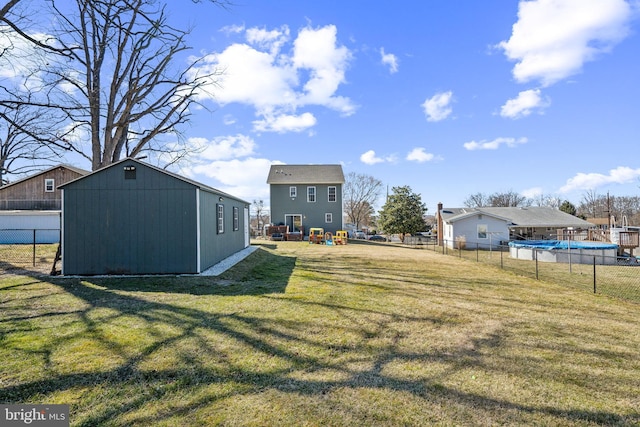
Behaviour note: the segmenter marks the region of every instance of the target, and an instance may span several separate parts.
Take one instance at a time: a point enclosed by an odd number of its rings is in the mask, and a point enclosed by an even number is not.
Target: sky
[[[203,57],[196,71],[220,74],[207,92],[201,92],[200,101],[208,108],[195,111],[190,126],[182,130],[185,138],[202,151],[177,172],[251,202],[260,199],[269,204],[268,171],[271,164],[342,164],[345,175],[352,172],[372,176],[384,184],[378,208],[384,203],[384,193],[396,186],[408,186],[421,197],[431,215],[440,201],[447,207],[462,207],[466,197],[476,193],[516,192],[528,198],[553,197],[579,204],[586,192],[624,196],[640,196],[640,3],[636,0],[536,0],[522,1],[432,0],[383,2],[379,1],[236,0],[226,10],[207,3],[169,2],[170,22],[193,29],[188,40],[192,57]]]

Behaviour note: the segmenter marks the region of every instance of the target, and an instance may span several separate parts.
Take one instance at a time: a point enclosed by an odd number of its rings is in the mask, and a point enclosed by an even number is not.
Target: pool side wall
[[[510,247],[510,257],[523,260],[536,260],[536,251],[538,261],[545,262],[567,263],[580,264],[593,264],[594,256],[596,257],[595,262],[599,265],[609,265],[616,264],[616,260],[617,252],[615,248],[597,249],[584,249],[580,248],[568,250],[513,247]]]

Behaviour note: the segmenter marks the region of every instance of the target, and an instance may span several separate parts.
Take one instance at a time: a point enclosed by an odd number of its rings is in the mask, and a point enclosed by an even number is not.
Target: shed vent
[[[124,176],[125,180],[135,180],[136,178],[136,167],[134,166],[124,166]]]

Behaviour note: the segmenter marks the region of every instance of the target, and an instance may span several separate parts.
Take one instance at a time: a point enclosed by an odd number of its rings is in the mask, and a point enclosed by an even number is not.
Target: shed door
[[[244,233],[245,247],[247,247],[250,245],[249,224],[249,210],[246,206],[244,209]]]

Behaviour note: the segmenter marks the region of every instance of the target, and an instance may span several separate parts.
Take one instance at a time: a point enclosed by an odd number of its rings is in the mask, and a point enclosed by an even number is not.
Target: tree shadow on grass
[[[51,269],[52,262],[48,262],[48,260],[40,258],[36,260],[36,266],[33,266],[31,262],[15,263],[4,261],[0,261],[0,279],[4,274],[23,275],[33,276],[41,278],[48,275]]]
[[[81,425],[145,425],[173,421],[172,417],[188,417],[195,411],[229,398],[260,394],[270,389],[284,394],[317,397],[347,389],[372,389],[389,392],[407,393],[426,402],[435,402],[431,407],[466,407],[471,412],[481,410],[493,416],[496,423],[526,423],[529,415],[541,415],[572,423],[621,424],[639,420],[607,411],[564,410],[553,407],[513,402],[454,387],[447,379],[466,369],[491,370],[483,355],[503,348],[508,331],[499,328],[469,339],[466,345],[446,349],[414,350],[402,344],[407,324],[456,327],[456,322],[446,326],[447,318],[411,317],[399,312],[367,311],[341,303],[315,302],[266,294],[283,293],[295,264],[295,258],[259,251],[219,278],[171,278],[165,283],[154,277],[139,283],[122,279],[67,279],[54,282],[77,301],[66,314],[75,318],[74,331],[63,334],[42,347],[31,351],[50,359],[51,355],[69,352],[77,340],[90,341],[98,348],[106,349],[119,361],[117,365],[50,373],[48,377],[0,387],[0,402],[26,402],[77,389],[99,388],[111,395],[94,407],[83,399],[71,405],[72,422]],[[388,369],[399,363],[420,363],[447,366],[439,372],[416,378],[396,376]],[[247,310],[216,307],[217,297],[207,301],[208,296],[245,296],[269,306],[263,310]],[[306,333],[309,328],[331,328],[331,334],[342,333],[352,338],[343,342],[334,342],[323,335]],[[119,333],[126,334],[130,328],[147,337],[144,343],[126,344],[119,340]],[[514,355],[510,363],[513,375],[525,377],[526,361]],[[276,309],[291,306],[300,316],[270,316],[271,307]],[[341,374],[334,378],[304,377],[308,372],[334,371]],[[246,283],[247,287],[266,282],[265,289],[234,288],[237,283]],[[154,366],[163,357],[173,357],[176,363]],[[341,352],[351,363],[331,357],[331,351]],[[172,401],[176,393],[183,396],[186,390],[193,399]],[[175,294],[175,300],[156,297],[153,292]],[[320,318],[330,315],[335,320],[319,326]],[[280,361],[267,370],[260,364]],[[239,353],[251,354],[250,360],[242,359]],[[207,392],[208,387],[222,386],[215,392]],[[306,319],[305,314],[317,314],[317,319]],[[170,402],[156,410],[159,401]],[[203,297],[190,300],[189,295]],[[35,328],[34,335],[43,332]]]

